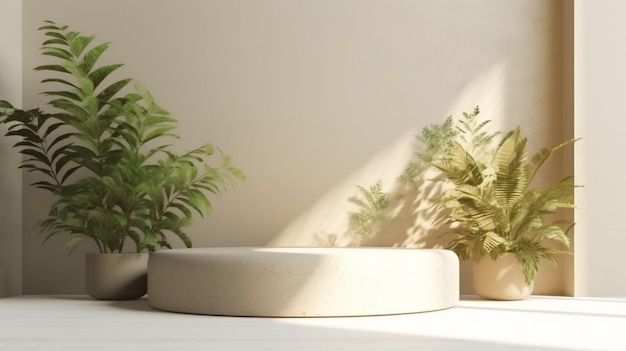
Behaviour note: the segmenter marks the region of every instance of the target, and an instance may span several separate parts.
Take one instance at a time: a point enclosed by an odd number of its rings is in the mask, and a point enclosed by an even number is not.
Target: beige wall
[[[24,106],[40,106],[41,76],[30,69],[43,62],[37,52],[42,36],[34,30],[45,19],[52,19],[86,33],[96,33],[101,40],[114,41],[107,60],[126,63],[123,72],[140,80],[180,120],[181,148],[189,148],[208,140],[221,146],[247,174],[250,179],[215,201],[215,212],[208,220],[197,220],[190,232],[196,246],[253,245],[314,245],[316,236],[345,232],[349,212],[355,210],[347,199],[356,194],[356,185],[369,185],[381,178],[392,191],[395,178],[408,159],[414,134],[424,126],[480,105],[486,117],[493,118],[495,127],[512,128],[519,123],[535,147],[552,145],[563,140],[560,61],[562,32],[560,1],[532,0],[512,2],[497,0],[380,1],[376,0],[243,0],[215,1],[115,0],[99,1],[67,0],[24,0]],[[83,252],[95,249],[87,244],[68,257],[64,237],[43,245],[36,236],[24,242],[24,293],[81,293],[83,288]],[[49,199],[30,187],[24,187],[25,228],[45,213]],[[537,292],[562,294],[562,273],[547,269]],[[464,266],[463,293],[471,293],[471,278]],[[411,236],[405,229],[391,234],[400,241]],[[545,174],[561,175],[559,164]],[[418,239],[409,244],[419,246]]]
[[[626,282],[623,271],[626,266],[626,256],[623,251],[626,246],[626,237],[623,224],[620,219],[624,214],[624,201],[626,189],[623,185],[626,168],[623,163],[623,155],[626,148],[626,139],[623,134],[626,129],[626,106],[624,102],[626,79],[626,47],[623,42],[626,26],[620,16],[626,11],[626,2],[617,0],[591,1],[575,0],[575,122],[576,134],[585,138],[576,148],[576,177],[585,187],[579,190],[576,195],[582,210],[577,213],[577,242],[575,254],[575,294],[581,296],[626,296]]]
[[[12,141],[0,136],[0,297],[19,295],[22,291],[22,247],[21,243],[22,223],[22,184],[21,173],[18,169],[20,159],[19,154],[12,150]],[[10,100],[20,104],[22,97],[22,33],[21,29],[22,21],[22,8],[20,0],[3,0],[0,9],[0,53],[0,99]],[[4,135],[7,129],[3,125],[0,129],[0,135]]]

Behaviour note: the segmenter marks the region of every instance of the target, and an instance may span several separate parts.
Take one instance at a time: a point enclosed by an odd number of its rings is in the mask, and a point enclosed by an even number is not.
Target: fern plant
[[[454,187],[442,201],[443,205],[452,211],[447,222],[458,226],[454,232],[455,238],[449,242],[449,248],[456,252],[461,259],[480,260],[483,256],[488,255],[495,259],[506,253],[514,253],[521,266],[527,284],[531,284],[538,272],[540,259],[547,259],[555,264],[554,254],[565,251],[546,247],[544,240],[555,241],[568,248],[569,244],[567,232],[571,226],[565,221],[548,221],[544,216],[554,214],[558,209],[575,207],[571,190],[574,186],[573,177],[567,177],[553,185],[542,189],[535,189],[530,187],[538,171],[555,152],[576,141],[573,139],[551,149],[545,147],[529,157],[527,150],[527,138],[522,137],[519,127],[504,136],[502,140],[493,148],[484,148],[478,155],[475,149],[468,148],[458,141],[452,143],[451,155],[449,159],[434,160],[433,164]]]
[[[179,137],[174,133],[176,120],[164,109],[158,105],[147,90],[137,85],[132,90],[128,86],[133,80],[128,78],[105,83],[123,64],[97,65],[99,59],[109,46],[109,42],[92,45],[95,36],[86,36],[50,21],[38,29],[46,33],[41,54],[51,57],[55,62],[34,68],[51,75],[41,82],[55,87],[42,93],[50,98],[48,104],[54,112],[45,112],[41,109],[22,110],[5,101],[0,101],[0,122],[9,125],[7,135],[20,138],[14,146],[25,156],[20,167],[42,178],[31,185],[54,194],[55,200],[47,216],[38,223],[39,231],[46,234],[44,242],[57,234],[70,234],[69,249],[86,239],[92,240],[101,252],[121,252],[128,241],[134,244],[137,252],[154,250],[159,247],[171,247],[168,236],[175,235],[189,248],[193,244],[183,229],[191,224],[193,212],[203,216],[211,213],[210,195],[220,195],[231,180],[245,179],[243,173],[231,164],[230,159],[209,143],[182,154],[171,151],[170,141]],[[209,163],[216,158],[215,167]]]

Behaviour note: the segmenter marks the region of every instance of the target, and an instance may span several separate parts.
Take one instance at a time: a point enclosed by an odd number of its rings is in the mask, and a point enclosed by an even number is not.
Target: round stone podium
[[[161,310],[195,314],[266,317],[326,317],[401,314],[439,310],[455,306],[459,299],[459,259],[452,251],[433,249],[384,248],[319,248],[289,247],[273,248],[224,247],[163,250],[150,255],[148,267],[148,299],[151,306]]]

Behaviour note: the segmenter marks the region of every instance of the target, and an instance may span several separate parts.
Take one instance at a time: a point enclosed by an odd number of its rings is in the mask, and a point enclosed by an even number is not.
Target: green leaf
[[[536,244],[528,244],[524,243],[524,245],[520,246],[516,252],[516,256],[521,266],[522,270],[524,274],[526,284],[530,284],[533,282],[536,275],[539,269],[540,258],[539,253],[539,249]]]
[[[182,214],[183,216],[188,217],[192,217],[192,213],[185,204],[182,203],[172,202],[170,204],[169,202],[168,208],[171,207],[178,209]]]
[[[40,162],[48,166],[50,166],[50,162],[47,157],[43,152],[33,149],[23,149],[19,151],[19,152],[25,155],[28,155],[33,157]]]
[[[39,145],[36,144],[30,141],[21,141],[14,144],[14,147],[23,147],[39,149],[40,148]]]
[[[80,33],[79,32],[71,31],[65,34],[66,39],[67,37],[68,42],[70,42],[80,35]],[[67,26],[63,26],[62,29],[64,31],[68,28]]]
[[[47,46],[53,44],[63,45],[67,45],[67,41],[63,39],[53,38],[51,39],[49,39],[43,42],[42,46]]]
[[[171,126],[166,126],[168,127],[161,127],[151,130],[147,136],[145,136],[141,142],[144,144],[152,140],[157,138],[161,138],[167,136],[172,136],[166,132],[170,131],[175,128]]]
[[[59,65],[42,65],[34,68],[35,71],[43,71],[45,70],[59,72],[64,73],[68,73],[69,75],[70,71],[68,69],[63,66]]]
[[[66,124],[62,122],[58,122],[50,125],[46,128],[45,127],[44,135],[43,133],[44,138],[48,136],[53,132],[59,128],[66,125]]]
[[[76,166],[72,167],[66,171],[65,172],[62,177],[61,179],[61,183],[64,184],[67,179],[74,173],[78,170],[82,168],[80,165],[78,166]]]
[[[50,150],[54,147],[59,143],[75,135],[73,134],[75,133],[65,133],[67,134],[63,134],[56,137],[51,141],[49,143],[48,149]],[[53,159],[55,158],[54,156]]]
[[[64,60],[70,60],[73,58],[72,57],[71,53],[63,49],[51,47],[46,47],[42,52],[43,55],[46,55],[60,58]]]
[[[492,231],[488,231],[490,232],[485,233],[483,243],[483,248],[486,253],[490,253],[498,246],[502,244],[506,243],[506,239]]]
[[[57,26],[53,24],[55,23],[51,21],[44,21],[44,22],[52,24],[50,25],[42,26],[37,29],[39,30],[54,30],[58,31],[62,30]]]
[[[122,213],[115,211],[110,211],[110,213],[115,219],[120,226],[126,226],[128,222],[126,216]]]
[[[81,97],[72,92],[64,91],[49,91],[42,93],[45,95],[50,96],[54,96],[65,97],[79,102],[81,101]]]
[[[103,66],[99,68],[88,74],[88,78],[93,82],[94,89],[98,87],[103,80],[107,77],[113,72],[122,66],[124,66],[121,64],[115,64],[111,65]]]
[[[24,129],[12,130],[10,131],[5,134],[7,136],[19,136],[23,137],[25,140],[35,143],[39,144],[43,142],[43,141],[36,133],[29,129],[23,128]]]
[[[78,87],[72,83],[66,80],[58,78],[46,78],[48,79],[44,79],[40,82],[45,83],[49,83],[47,82],[54,83],[58,83],[69,86],[70,87],[76,89],[78,89]]]
[[[181,239],[181,240],[185,245],[187,248],[191,248],[192,246],[192,242],[190,238],[183,232],[179,230],[173,232]]]
[[[577,139],[571,139],[551,149],[544,148],[539,151],[532,156],[530,162],[529,166],[531,174],[531,179],[533,179],[536,173],[541,167],[544,163],[548,161],[555,152],[569,145],[574,143],[581,139],[579,138]]]
[[[77,36],[69,43],[70,45],[70,49],[73,55],[77,57],[81,55],[83,51],[87,46],[94,38],[94,36]],[[86,74],[89,73],[86,71],[82,71]]]
[[[247,178],[245,174],[239,169],[234,167],[229,167],[227,171],[237,179],[242,180],[246,180]]]
[[[63,34],[56,32],[46,32],[45,35],[46,36],[53,38],[61,39],[62,40],[66,40],[66,38]]]
[[[46,190],[52,193],[56,193],[58,188],[57,185],[54,184],[46,181],[40,181],[32,183],[29,185],[36,187],[40,189]]]
[[[85,74],[89,74],[95,64],[99,58],[107,49],[110,45],[110,41],[102,44],[98,45],[87,52],[84,56],[80,65],[81,68]]]
[[[0,108],[7,109],[13,109],[13,106],[8,102],[4,100],[0,100]]]
[[[101,179],[104,185],[108,187],[109,189],[113,189],[117,187],[117,182],[116,184],[115,179],[109,176],[102,176]]]
[[[190,205],[199,213],[201,217],[204,217],[204,214],[210,214],[212,211],[212,207],[207,197],[201,192],[197,190],[193,189],[187,189],[186,194]]]
[[[53,106],[62,110],[66,111],[82,121],[86,121],[89,117],[89,113],[80,106],[68,100],[64,99],[57,99],[48,102]]]
[[[110,85],[100,92],[97,96],[98,100],[101,102],[101,106],[108,101],[113,97],[127,85],[133,79],[123,79],[125,80],[118,81]],[[96,85],[94,82],[94,86]]]

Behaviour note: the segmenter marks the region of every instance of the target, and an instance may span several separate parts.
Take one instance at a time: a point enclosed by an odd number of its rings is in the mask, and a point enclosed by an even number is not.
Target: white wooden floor
[[[146,299],[118,302],[95,301],[83,296],[21,296],[0,299],[0,350],[255,350],[360,350],[481,350],[626,350],[626,298],[606,299],[594,299],[533,296],[525,301],[507,302],[485,301],[470,297],[464,297],[457,307],[441,311],[393,316],[338,318],[316,318],[296,319],[223,317],[179,314],[158,311],[149,307]]]

